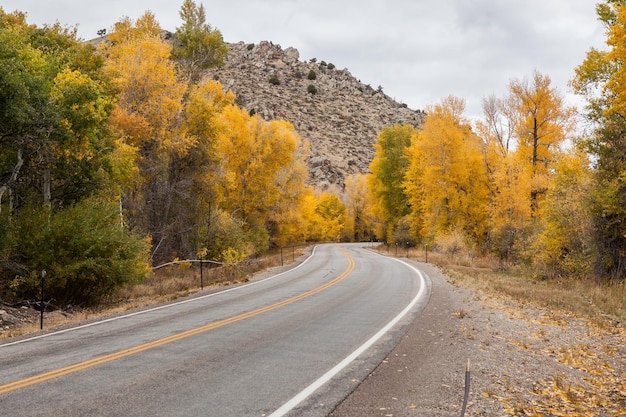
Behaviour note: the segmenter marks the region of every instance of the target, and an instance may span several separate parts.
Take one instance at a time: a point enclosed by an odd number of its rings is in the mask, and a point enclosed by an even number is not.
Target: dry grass
[[[201,286],[208,287],[223,285],[229,285],[246,281],[253,275],[270,268],[290,263],[303,254],[306,247],[300,246],[283,250],[282,257],[280,250],[271,251],[258,258],[253,258],[239,264],[227,266],[217,266],[209,264],[204,264],[201,277],[199,265],[183,264],[174,265],[154,271],[147,279],[140,283],[120,289],[112,299],[119,300],[133,300],[147,299],[159,302],[166,301],[185,296],[200,290]]]
[[[547,280],[535,278],[531,272],[519,267],[504,268],[497,260],[490,258],[479,258],[466,253],[451,255],[428,251],[428,262],[440,266],[452,279],[455,284],[474,288],[489,293],[508,296],[522,303],[531,303],[538,306],[556,310],[561,310],[600,323],[611,321],[626,322],[626,283],[599,283],[593,279],[585,280],[575,279]],[[426,261],[426,252],[422,249],[397,248],[397,255],[421,261]],[[381,246],[379,251],[391,255],[396,255],[396,248],[386,248]]]
[[[96,308],[78,309],[71,311],[46,311],[43,326],[47,329],[87,320],[123,313],[130,310],[160,303],[169,302],[192,294],[201,290],[200,270],[198,265],[184,264],[179,264],[154,271],[150,276],[140,283],[122,288],[112,295],[108,301]],[[207,264],[203,265],[202,278],[204,288],[229,285],[247,281],[253,275],[277,266],[286,265],[294,261],[304,253],[306,246],[298,246],[284,249],[282,255],[280,250],[271,251],[258,258],[250,259],[237,265],[212,267]],[[29,314],[19,325],[6,329],[0,329],[0,338],[5,339],[39,331],[39,312],[32,310]]]

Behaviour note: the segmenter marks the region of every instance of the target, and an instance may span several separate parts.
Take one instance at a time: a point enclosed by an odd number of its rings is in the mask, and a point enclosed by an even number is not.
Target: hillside
[[[259,114],[267,120],[280,119],[290,121],[301,136],[310,142],[311,150],[308,161],[311,183],[322,189],[334,184],[342,188],[346,175],[367,172],[374,153],[373,145],[380,131],[385,127],[400,124],[420,125],[424,116],[423,111],[413,110],[385,95],[383,91],[362,83],[346,69],[336,69],[331,63],[317,62],[301,62],[298,50],[290,47],[283,50],[280,46],[264,40],[257,45],[241,43],[229,44],[229,52],[224,67],[207,71],[206,76],[220,81],[226,89],[236,93],[238,104],[252,112]],[[309,92],[309,84],[316,88],[315,94]],[[315,80],[309,75],[312,70],[315,74]]]

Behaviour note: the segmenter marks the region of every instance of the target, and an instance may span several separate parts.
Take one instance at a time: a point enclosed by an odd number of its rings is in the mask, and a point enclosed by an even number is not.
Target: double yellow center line
[[[348,268],[334,279],[322,285],[306,292],[268,306],[196,328],[160,339],[89,360],[30,377],[0,386],[0,395],[66,375],[129,356],[197,335],[265,313],[296,302],[321,292],[346,278],[355,268],[354,261],[345,250],[341,249],[348,261]]]

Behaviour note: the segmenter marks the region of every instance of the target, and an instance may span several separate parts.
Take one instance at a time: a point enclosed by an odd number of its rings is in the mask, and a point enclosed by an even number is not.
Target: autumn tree
[[[117,101],[111,117],[112,124],[125,143],[135,148],[141,181],[124,194],[124,206],[129,216],[129,225],[151,235],[153,246],[152,258],[167,259],[178,251],[171,239],[177,232],[172,225],[171,211],[177,186],[180,179],[174,161],[186,154],[195,143],[193,137],[185,134],[181,127],[181,116],[186,85],[178,81],[175,66],[171,60],[171,46],[161,39],[161,31],[152,14],[148,12],[135,22],[125,19],[118,23],[110,36],[111,42],[104,45],[99,52],[106,58],[105,72],[117,94]]]
[[[594,131],[586,143],[587,149],[593,156],[595,168],[595,181],[590,193],[594,243],[596,254],[595,270],[599,276],[622,280],[626,275],[626,180],[624,173],[626,169],[626,94],[624,87],[626,80],[626,46],[623,41],[626,31],[626,2],[622,0],[612,0],[598,4],[596,10],[600,21],[604,24],[607,37],[606,42],[608,49],[604,51],[592,49],[588,52],[585,60],[576,70],[576,74],[572,84],[576,91],[588,100],[587,117],[594,123]]]
[[[551,179],[542,208],[541,233],[533,243],[535,255],[532,261],[542,273],[550,277],[579,278],[587,277],[593,270],[593,224],[589,209],[589,196],[592,189],[593,177],[589,159],[585,151],[575,148],[557,157],[553,165],[554,174]]]
[[[516,158],[524,162],[527,167],[527,176],[530,183],[530,202],[534,215],[538,209],[540,200],[547,190],[548,186],[551,165],[562,144],[573,130],[575,109],[564,104],[562,97],[552,85],[549,76],[535,72],[531,80],[512,80],[509,85],[510,94],[507,103],[514,116],[511,121],[514,127],[514,134],[517,141],[516,146]]]
[[[483,140],[483,155],[489,177],[490,197],[489,240],[492,251],[504,261],[517,259],[521,256],[529,256],[531,244],[541,229],[541,208],[552,179],[554,161],[560,153],[562,146],[573,130],[574,118],[574,109],[566,106],[561,95],[551,86],[550,77],[534,72],[532,80],[512,80],[509,85],[509,94],[505,99],[489,98],[483,102],[484,120],[476,125]]]
[[[413,136],[411,145],[407,152],[410,162],[403,185],[409,199],[414,228],[418,235],[424,236],[439,237],[458,232],[464,235],[470,244],[479,248],[484,245],[487,234],[487,222],[489,197],[488,180],[482,152],[481,140],[472,132],[469,122],[464,116],[464,101],[455,97],[449,97],[431,108],[418,135]]]
[[[309,145],[306,140],[300,139],[291,161],[280,169],[273,184],[281,193],[281,197],[274,204],[269,207],[269,218],[266,224],[270,235],[270,241],[272,245],[280,247],[306,242],[309,237],[306,226],[307,222],[306,213],[307,195],[313,191],[306,185],[308,178],[308,171],[306,162],[309,152]]]
[[[329,192],[323,192],[320,196],[315,212],[319,217],[319,221],[318,225],[320,234],[320,240],[325,241],[339,241],[343,235],[346,218],[346,208],[337,195]]]
[[[367,178],[367,174],[359,174],[346,177],[345,182],[345,194],[347,214],[346,225],[346,233],[350,240],[357,241],[364,241],[372,239],[373,235],[373,220],[369,205],[370,205]]]
[[[280,203],[283,196],[281,187],[285,189],[285,201],[297,202],[300,193],[304,188],[305,173],[302,164],[296,162],[301,139],[289,122],[275,120],[267,122],[257,115],[250,116],[246,110],[235,106],[228,106],[222,113],[220,119],[222,126],[218,138],[218,151],[221,157],[221,168],[223,175],[220,181],[222,198],[221,207],[229,213],[243,219],[247,225],[257,252],[266,251],[271,230],[280,231],[270,224],[276,224],[285,206]],[[284,234],[284,230],[279,233]]]

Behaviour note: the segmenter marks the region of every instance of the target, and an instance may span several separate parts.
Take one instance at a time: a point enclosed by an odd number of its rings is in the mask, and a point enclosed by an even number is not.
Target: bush
[[[328,71],[329,70],[331,70],[335,69],[335,65],[331,63],[330,62],[327,66]]]
[[[276,75],[273,75],[269,80],[270,84],[275,85],[280,85],[280,81]]]
[[[40,279],[42,271],[46,270],[45,283],[45,298],[60,306],[75,305],[89,306],[96,305],[118,288],[126,283],[139,282],[147,275],[149,246],[148,242],[132,235],[120,227],[119,209],[116,203],[103,202],[93,198],[80,202],[73,206],[48,215],[48,210],[43,208],[22,210],[9,231],[12,241],[17,244],[0,265],[0,276],[9,277],[9,287],[15,300],[36,299],[40,297]]]
[[[254,49],[255,45],[254,43],[251,43],[247,45],[247,50],[249,51],[253,49]]]
[[[310,80],[315,80],[317,76],[316,75],[315,71],[312,69],[311,69],[308,74],[307,78]]]
[[[309,84],[307,88],[307,92],[311,94],[315,94],[317,93],[317,89],[314,84]]]

